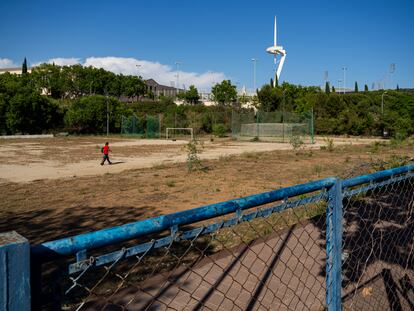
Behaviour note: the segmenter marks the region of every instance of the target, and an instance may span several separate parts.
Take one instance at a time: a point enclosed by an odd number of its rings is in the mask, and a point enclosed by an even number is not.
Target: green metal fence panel
[[[285,142],[289,142],[292,138],[297,137],[301,138],[305,142],[309,142],[313,143],[313,121],[311,112],[299,114],[291,112],[281,111],[276,111],[268,112],[259,110],[255,112],[246,112],[240,113],[234,111],[232,117],[232,136],[238,138],[249,138],[268,139]]]

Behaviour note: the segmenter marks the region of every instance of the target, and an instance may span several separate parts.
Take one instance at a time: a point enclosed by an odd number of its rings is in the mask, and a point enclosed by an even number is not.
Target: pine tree
[[[325,88],[325,93],[328,94],[330,93],[330,88],[329,83],[330,82],[326,81]]]
[[[364,89],[365,92],[368,92],[368,86],[369,85],[365,84]]]
[[[22,65],[22,74],[27,74],[27,61],[25,57],[24,60],[24,61]]]
[[[332,92],[335,93],[336,91],[334,86],[332,86]]]
[[[355,81],[355,85],[354,89],[355,93],[358,93],[359,91],[358,87],[358,83],[356,82]]]

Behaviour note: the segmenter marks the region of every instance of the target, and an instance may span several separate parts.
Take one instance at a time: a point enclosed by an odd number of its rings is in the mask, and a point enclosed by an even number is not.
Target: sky
[[[241,0],[175,1],[160,0],[154,1],[114,0],[26,0],[0,0],[0,68],[20,66],[25,56],[30,66],[49,61],[61,65],[79,63],[107,69],[117,73],[140,75],[146,79],[151,78],[168,85],[176,84],[177,61],[180,87],[194,84],[202,91],[208,91],[213,84],[229,78],[239,89],[244,86],[249,90],[253,89],[254,72],[252,58],[256,58],[256,87],[266,84],[274,74],[273,57],[264,51],[273,44],[273,16],[277,15],[278,43],[288,52],[280,79],[294,84],[324,86],[327,71],[329,81],[335,86],[343,86],[344,74],[346,87],[353,88],[356,80],[361,90],[366,83],[370,88],[383,84],[386,88],[403,87],[414,87],[414,0],[358,0],[338,1],[312,0],[270,1],[266,0],[246,1]],[[395,72],[390,74],[390,64],[395,64]]]

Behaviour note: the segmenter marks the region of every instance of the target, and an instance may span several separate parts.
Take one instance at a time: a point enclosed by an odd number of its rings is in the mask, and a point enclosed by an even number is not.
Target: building
[[[184,92],[184,90],[175,88],[176,87],[162,85],[157,82],[153,79],[149,79],[145,81],[147,86],[147,91],[153,93],[157,98],[161,95],[171,97],[175,97],[179,93]]]
[[[22,67],[15,67],[13,68],[0,68],[0,74],[6,73],[8,72],[12,74],[21,74],[22,72]],[[30,73],[31,73],[32,67],[28,67],[27,72]]]

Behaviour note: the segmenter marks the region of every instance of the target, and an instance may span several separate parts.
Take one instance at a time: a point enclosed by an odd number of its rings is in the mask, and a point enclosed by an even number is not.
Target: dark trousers
[[[108,161],[109,164],[112,164],[109,158],[109,154],[105,154],[103,157],[101,164],[102,165],[104,165],[105,161]]]

